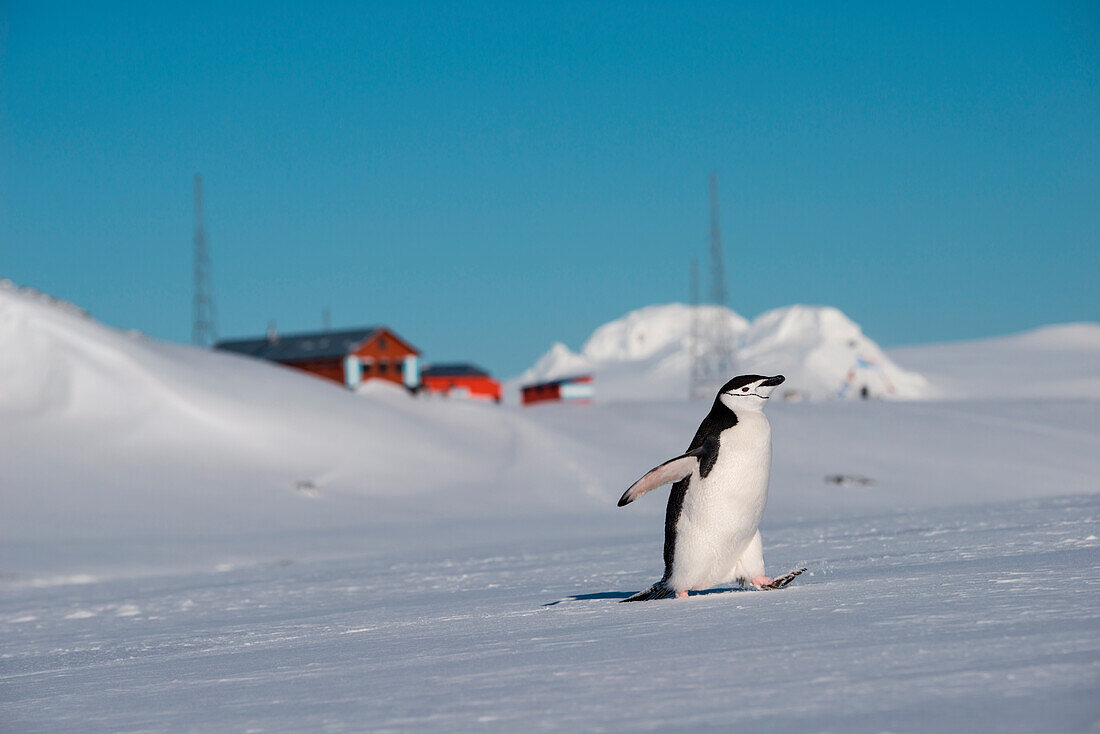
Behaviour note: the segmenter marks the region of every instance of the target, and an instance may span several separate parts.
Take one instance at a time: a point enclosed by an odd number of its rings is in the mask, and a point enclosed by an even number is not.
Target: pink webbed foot
[[[751,583],[760,588],[766,590],[783,588],[790,584],[795,578],[807,570],[804,566],[776,579],[771,579],[764,575],[752,576]]]
[[[688,596],[688,591],[686,590],[676,591],[676,598],[679,599],[687,598]]]

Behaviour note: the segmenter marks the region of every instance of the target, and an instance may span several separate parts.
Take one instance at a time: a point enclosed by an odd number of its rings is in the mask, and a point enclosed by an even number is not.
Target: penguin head
[[[720,390],[716,399],[733,412],[744,411],[762,411],[766,401],[774,389],[784,381],[784,376],[780,375],[769,377],[758,375],[742,375],[729,380]]]

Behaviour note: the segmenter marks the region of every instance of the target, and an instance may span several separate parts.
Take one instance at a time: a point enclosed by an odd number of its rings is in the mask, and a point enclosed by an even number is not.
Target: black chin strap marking
[[[754,392],[750,393],[734,393],[726,392],[725,395],[733,397],[747,397],[754,396],[766,400],[770,398],[767,396],[762,396]]]

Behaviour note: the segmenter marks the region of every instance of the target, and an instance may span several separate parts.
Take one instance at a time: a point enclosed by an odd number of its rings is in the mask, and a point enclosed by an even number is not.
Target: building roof
[[[463,376],[490,376],[487,372],[477,366],[466,363],[448,363],[446,364],[433,364],[425,366],[421,371],[421,376],[434,377]]]
[[[521,390],[552,387],[568,383],[576,382],[583,383],[592,382],[592,374],[583,374],[581,375],[576,375],[544,381],[536,383],[531,383],[521,386]]]
[[[355,351],[378,331],[385,327],[366,327],[357,329],[286,335],[278,335],[275,339],[259,338],[221,341],[215,344],[216,349],[279,362],[289,362],[322,359],[342,358]]]

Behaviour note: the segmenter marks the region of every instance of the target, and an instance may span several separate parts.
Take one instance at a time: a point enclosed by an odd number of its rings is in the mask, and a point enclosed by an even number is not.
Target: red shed
[[[523,386],[521,390],[522,404],[527,405],[545,401],[564,402],[578,404],[591,404],[593,397],[593,375],[582,375]]]
[[[354,388],[366,379],[382,379],[412,387],[419,385],[418,350],[386,327],[368,327],[359,329],[286,335],[278,335],[273,332],[265,338],[223,341],[214,346],[218,349],[272,361],[316,375]]]
[[[428,392],[450,396],[489,400],[500,403],[502,392],[500,382],[478,367],[468,364],[439,364],[426,366],[421,373],[422,385]]]

